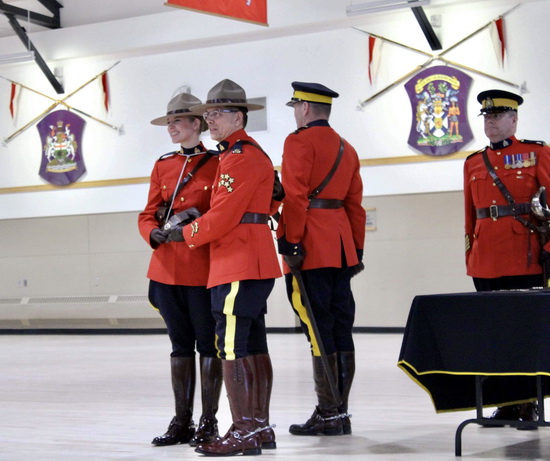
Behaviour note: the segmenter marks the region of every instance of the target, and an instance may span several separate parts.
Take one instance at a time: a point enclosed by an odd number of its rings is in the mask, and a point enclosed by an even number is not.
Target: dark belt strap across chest
[[[489,207],[476,209],[476,215],[477,219],[491,218],[495,220],[501,217],[525,215],[530,213],[530,203],[522,203],[520,204],[498,205],[493,205]]]
[[[338,209],[343,207],[343,200],[333,199],[312,198],[309,202],[309,208],[324,209]]]

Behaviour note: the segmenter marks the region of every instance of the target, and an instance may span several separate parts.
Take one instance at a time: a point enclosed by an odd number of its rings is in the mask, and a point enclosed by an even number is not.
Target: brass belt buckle
[[[490,213],[490,217],[495,221],[497,220],[499,216],[498,209],[497,205],[491,205],[489,208]]]

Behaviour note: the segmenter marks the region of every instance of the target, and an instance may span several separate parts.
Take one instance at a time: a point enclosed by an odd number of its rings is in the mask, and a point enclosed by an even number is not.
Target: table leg
[[[458,427],[455,436],[455,456],[462,456],[462,451],[461,442],[462,432],[466,425],[473,423],[480,423],[483,418],[483,393],[482,391],[483,381],[487,378],[483,376],[477,375],[475,377],[476,401],[476,418],[463,421]]]
[[[541,374],[536,376],[538,408],[538,420],[534,423],[529,423],[517,421],[507,420],[494,421],[483,417],[483,394],[482,390],[483,382],[487,377],[475,375],[476,399],[476,418],[463,421],[458,427],[455,436],[455,456],[459,457],[462,456],[462,451],[461,442],[463,429],[469,424],[476,423],[485,426],[499,426],[506,425],[520,429],[527,428],[550,427],[550,423],[545,421],[544,394]]]

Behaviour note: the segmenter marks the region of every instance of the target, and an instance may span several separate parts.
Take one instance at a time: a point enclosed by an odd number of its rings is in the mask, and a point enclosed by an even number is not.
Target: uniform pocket
[[[517,203],[522,203],[529,202],[534,194],[538,189],[538,182],[536,176],[535,177],[536,170],[532,168],[522,168],[524,169],[508,170],[502,175],[502,181]]]
[[[488,171],[481,171],[476,174],[470,177],[470,185],[474,202],[476,204],[483,202],[488,194],[488,189],[492,183],[492,178],[488,177]],[[491,184],[488,184],[489,180]]]

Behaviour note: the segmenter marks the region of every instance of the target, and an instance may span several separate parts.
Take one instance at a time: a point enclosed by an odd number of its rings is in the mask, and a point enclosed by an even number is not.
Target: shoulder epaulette
[[[266,155],[267,155],[263,149],[256,143],[249,140],[237,140],[233,145],[231,148],[231,153],[240,154],[242,154],[242,146],[246,144],[255,147]]]
[[[241,140],[237,140],[231,147],[231,153],[234,154],[242,154],[242,149],[243,141]]]
[[[170,152],[163,155],[157,160],[159,161],[164,160],[168,158],[170,158],[178,154],[180,152],[178,151],[172,151],[174,152]]]
[[[486,149],[486,148],[486,147],[479,150],[474,152],[466,157],[466,160],[473,156],[477,154],[479,154],[483,153]]]
[[[529,140],[521,139],[520,141],[521,143],[530,144],[537,144],[543,146],[547,145],[546,144],[544,141],[540,140]]]
[[[291,133],[292,134],[297,134],[306,129],[310,127],[307,126],[302,126],[304,127],[301,127]]]

